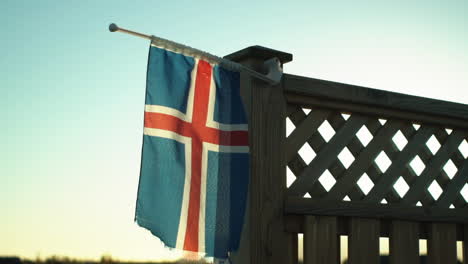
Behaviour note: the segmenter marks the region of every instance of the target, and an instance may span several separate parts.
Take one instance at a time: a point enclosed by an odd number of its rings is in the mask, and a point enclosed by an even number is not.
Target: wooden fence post
[[[284,194],[286,187],[286,166],[284,152],[286,101],[284,97],[282,83],[273,86],[255,78],[241,74],[241,93],[248,112],[249,126],[250,160],[250,178],[247,227],[247,232],[243,232],[242,244],[239,254],[232,257],[235,264],[282,264],[287,262],[287,246],[288,236],[284,230],[283,215]],[[258,46],[253,46],[229,55],[226,58],[243,64],[257,71],[262,71],[263,62],[276,56],[283,63],[291,61],[293,55]]]

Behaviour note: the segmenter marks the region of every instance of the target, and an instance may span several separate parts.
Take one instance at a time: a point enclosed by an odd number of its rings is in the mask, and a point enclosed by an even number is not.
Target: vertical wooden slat
[[[428,260],[430,264],[455,264],[457,260],[456,239],[456,224],[436,223],[431,223],[429,228],[428,251]]]
[[[468,264],[468,225],[464,224],[466,225],[463,225],[463,262],[464,264]]]
[[[391,222],[390,237],[390,264],[416,264],[420,263],[419,256],[419,224],[416,222],[411,222],[395,220]]]
[[[306,216],[304,224],[304,264],[319,264],[323,263],[332,264],[339,264],[339,238],[337,230],[337,217],[321,216]]]
[[[364,218],[351,218],[350,223],[349,237],[348,244],[348,248],[349,264],[375,264],[379,263],[379,246],[380,224],[379,220]]]
[[[284,264],[298,264],[298,234],[296,233],[287,233],[286,238],[287,242],[286,255],[286,263]]]

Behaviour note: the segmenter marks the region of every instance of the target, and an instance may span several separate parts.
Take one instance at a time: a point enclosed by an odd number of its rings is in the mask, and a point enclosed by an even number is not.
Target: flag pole
[[[144,34],[119,27],[115,23],[111,23],[109,26],[109,32],[120,32],[150,40],[157,46],[169,50],[203,58],[211,62],[218,63],[228,68],[239,71],[243,71],[252,76],[267,82],[273,85],[277,84],[280,82],[282,75],[282,69],[280,61],[276,57],[266,61],[263,66],[266,74],[255,71],[240,64],[208,53],[179,43],[168,40],[151,35]]]
[[[152,39],[150,35],[148,35],[133,31],[118,27],[115,23],[111,23],[109,26],[109,31],[112,32],[120,32],[128,34],[139,37],[144,38],[150,40]]]

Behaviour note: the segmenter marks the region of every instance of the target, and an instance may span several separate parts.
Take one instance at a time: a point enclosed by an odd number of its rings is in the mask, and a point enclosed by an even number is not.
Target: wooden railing
[[[241,86],[244,101],[248,110],[251,158],[251,173],[248,227],[241,248],[242,263],[298,263],[298,233],[304,233],[304,263],[339,263],[342,250],[340,236],[348,236],[348,263],[379,263],[379,237],[389,237],[391,263],[419,263],[419,239],[427,239],[429,263],[457,263],[457,241],[463,241],[463,255],[468,256],[468,209],[467,205],[468,193],[468,106],[436,100],[285,74],[280,85],[272,86],[244,76]],[[260,71],[263,60],[277,56],[284,64],[292,59],[292,55],[259,47],[252,47],[227,57]],[[286,186],[287,170],[293,179]],[[293,128],[292,132],[286,134],[287,128]]]
[[[457,240],[464,240],[465,225],[468,221],[468,162],[467,158],[468,150],[468,107],[457,104],[295,76],[285,75],[283,84],[287,105],[287,120],[296,127],[285,139],[286,165],[296,178],[286,191],[284,212],[288,215],[288,231],[304,233],[304,263],[338,263],[340,251],[339,235],[349,235],[349,263],[379,263],[379,237],[390,237],[390,263],[419,263],[419,239],[428,239],[428,260],[432,263],[457,263]],[[316,156],[307,164],[299,152],[302,147]]]

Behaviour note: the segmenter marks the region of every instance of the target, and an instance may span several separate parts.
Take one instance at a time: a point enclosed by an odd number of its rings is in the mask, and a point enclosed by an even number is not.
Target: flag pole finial
[[[151,40],[153,38],[149,35],[148,35],[137,32],[123,28],[119,27],[114,23],[111,23],[109,26],[109,31],[112,32],[120,32],[132,35],[143,38]]]
[[[109,26],[109,31],[111,32],[115,32],[119,30],[119,28],[115,23],[111,23]]]

